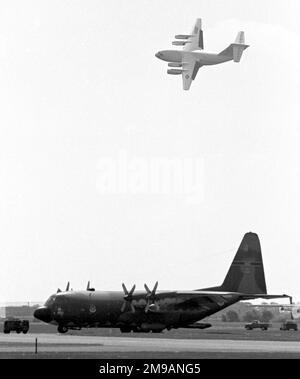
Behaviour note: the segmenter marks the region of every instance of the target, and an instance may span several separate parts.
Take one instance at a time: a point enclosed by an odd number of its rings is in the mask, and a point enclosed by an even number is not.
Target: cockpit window
[[[52,306],[56,298],[56,297],[57,296],[53,295],[46,301],[45,306],[50,307],[48,306]]]

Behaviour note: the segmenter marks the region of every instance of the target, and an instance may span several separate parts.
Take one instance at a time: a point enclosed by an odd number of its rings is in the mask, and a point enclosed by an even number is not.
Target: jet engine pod
[[[189,41],[174,41],[173,40],[172,45],[177,46],[184,46],[189,43],[191,42]]]
[[[170,69],[166,72],[170,75],[181,75],[183,71],[179,69]]]
[[[167,66],[172,67],[178,68],[182,67],[182,63],[174,63],[172,62],[167,64],[169,65]]]
[[[175,39],[184,40],[186,40],[194,36],[192,35],[177,35],[176,34]]]

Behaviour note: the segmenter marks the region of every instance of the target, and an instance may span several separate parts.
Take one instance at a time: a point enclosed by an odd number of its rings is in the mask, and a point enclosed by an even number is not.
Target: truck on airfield
[[[269,327],[271,327],[271,324],[258,321],[259,320],[256,320],[252,322],[245,325],[245,329],[248,330],[259,329],[264,330],[268,330]]]
[[[16,331],[18,334],[22,332],[25,334],[28,332],[29,328],[29,321],[27,320],[13,319],[9,319],[4,321],[3,333],[8,334],[12,331]]]
[[[297,331],[298,329],[298,325],[295,321],[291,320],[290,320],[283,322],[280,328],[280,330],[286,330],[284,331],[292,330]]]

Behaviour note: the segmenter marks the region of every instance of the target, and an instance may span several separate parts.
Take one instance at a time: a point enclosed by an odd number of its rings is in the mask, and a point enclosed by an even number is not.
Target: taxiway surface
[[[170,358],[240,358],[278,358],[282,357],[293,358],[300,358],[300,343],[297,341],[271,341],[207,339],[180,339],[127,337],[82,336],[74,335],[42,334],[32,334],[22,335],[12,334],[10,335],[0,335],[0,358],[27,357],[57,357],[63,358],[67,357],[86,358]],[[35,355],[35,339],[37,338],[38,353]]]

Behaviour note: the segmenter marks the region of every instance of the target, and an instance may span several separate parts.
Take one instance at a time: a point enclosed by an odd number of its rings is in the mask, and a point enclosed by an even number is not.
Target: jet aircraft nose
[[[34,311],[34,317],[44,322],[49,323],[52,319],[51,314],[51,310],[47,307],[43,306],[38,308]]]

